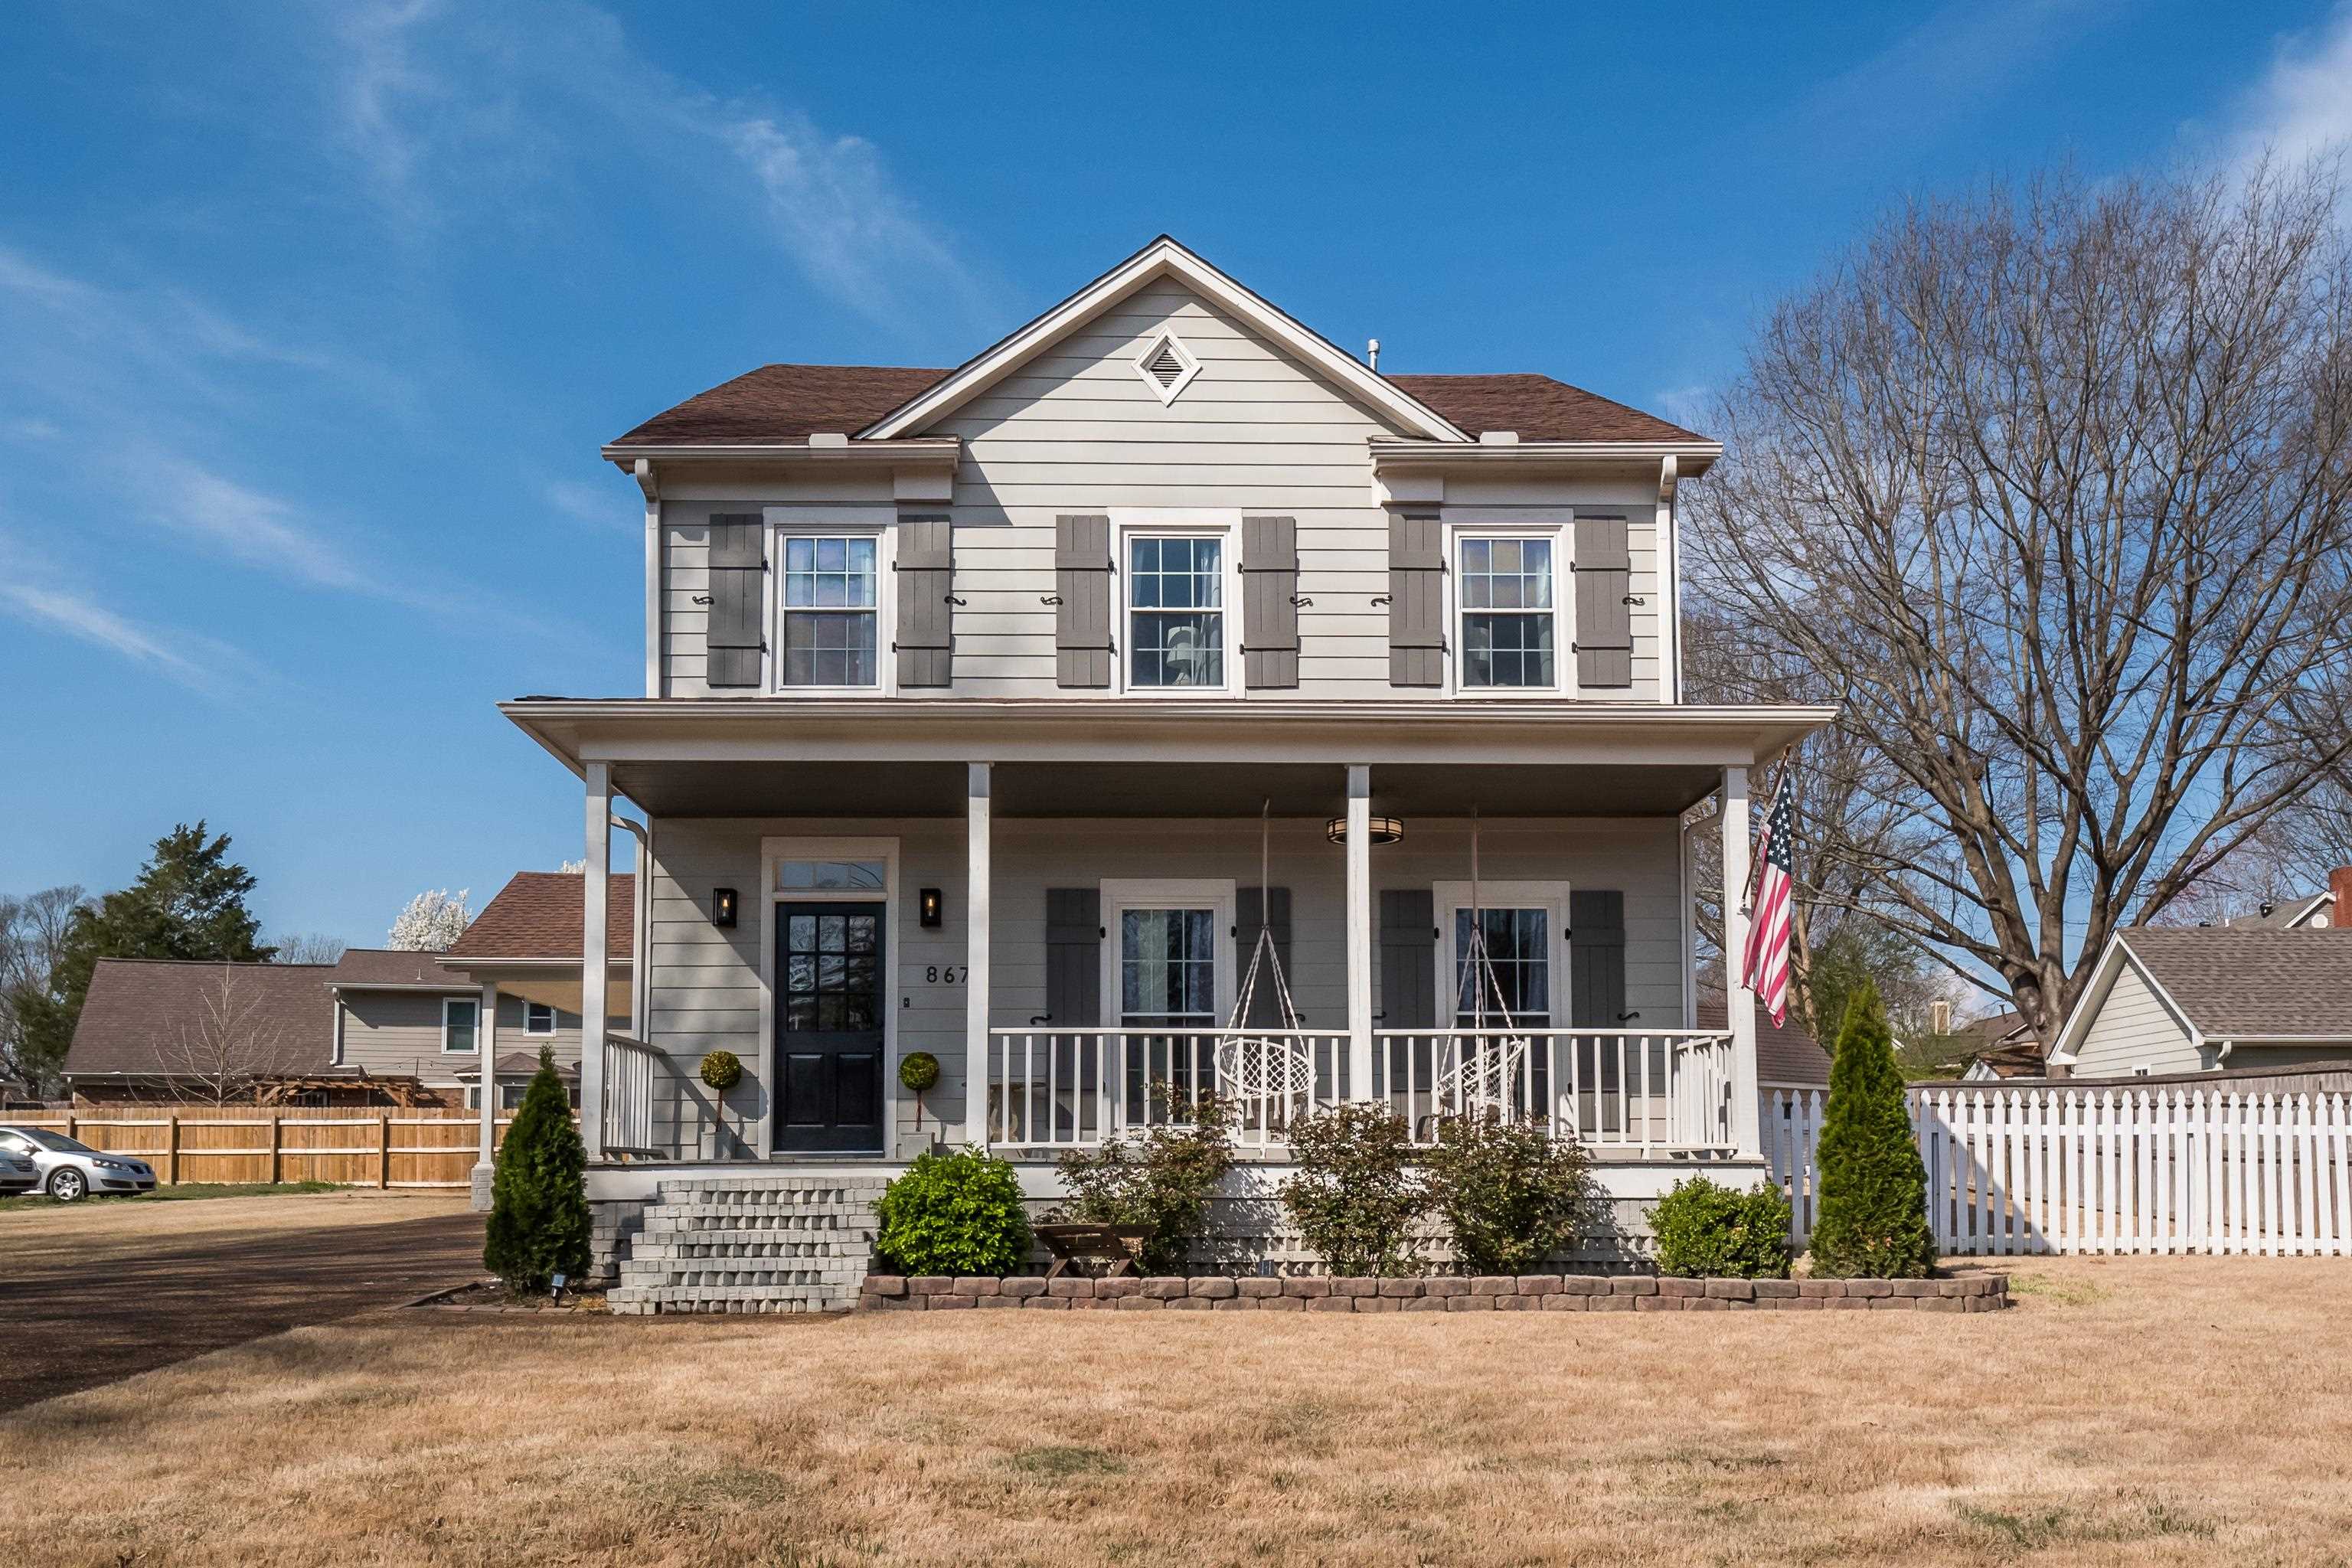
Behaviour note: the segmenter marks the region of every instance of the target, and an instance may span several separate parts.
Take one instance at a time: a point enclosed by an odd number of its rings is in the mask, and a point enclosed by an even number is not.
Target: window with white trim
[[[529,1036],[552,1036],[556,1027],[556,1010],[551,1005],[537,1002],[525,1002],[524,1033]]]
[[[779,619],[779,684],[785,688],[875,688],[880,686],[880,541],[875,534],[790,534],[782,536],[782,570]]]
[[[443,1002],[442,1036],[441,1049],[446,1054],[478,1054],[478,1036],[480,1003],[475,998],[446,997]]]
[[[1556,689],[1559,685],[1559,613],[1555,567],[1558,542],[1555,535],[1465,535],[1457,540],[1455,581],[1458,622],[1459,684],[1463,689]]]
[[[1127,687],[1135,689],[1224,688],[1227,684],[1225,586],[1227,541],[1223,534],[1136,533],[1126,539]]]

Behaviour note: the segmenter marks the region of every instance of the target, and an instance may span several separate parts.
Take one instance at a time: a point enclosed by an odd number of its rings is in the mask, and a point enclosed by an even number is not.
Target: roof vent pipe
[[[1367,359],[1368,368],[1377,371],[1378,359],[1381,349],[1381,343],[1377,338],[1369,340]]]

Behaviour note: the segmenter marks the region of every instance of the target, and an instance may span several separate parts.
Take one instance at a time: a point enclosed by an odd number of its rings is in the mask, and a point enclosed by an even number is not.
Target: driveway
[[[227,1232],[201,1242],[159,1235],[131,1250],[110,1247],[97,1261],[79,1261],[51,1247],[14,1259],[0,1237],[0,1334],[8,1348],[0,1356],[0,1411],[113,1381],[257,1338],[393,1304],[481,1273],[482,1215],[463,1212],[385,1223]]]

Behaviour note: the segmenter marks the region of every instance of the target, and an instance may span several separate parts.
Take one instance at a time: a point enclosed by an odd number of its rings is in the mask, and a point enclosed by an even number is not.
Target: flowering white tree
[[[453,894],[444,889],[418,893],[406,906],[390,928],[386,945],[395,950],[441,952],[452,947],[474,916],[467,903],[469,889],[460,889]]]

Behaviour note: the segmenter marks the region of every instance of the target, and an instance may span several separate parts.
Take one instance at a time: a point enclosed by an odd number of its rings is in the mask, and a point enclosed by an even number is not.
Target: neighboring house
[[[1827,1088],[1832,1059],[1802,1024],[1792,1007],[1782,1024],[1776,1026],[1759,1002],[1754,1021],[1759,1082],[1767,1087]],[[1696,1022],[1701,1029],[1723,1029],[1726,1012],[1721,997],[1703,998],[1697,1005]]]
[[[2043,1048],[2029,1024],[2013,1009],[1969,1021],[1958,1033],[1969,1062],[1960,1076],[1961,1081],[1979,1082],[2017,1078],[2038,1078],[2044,1072]]]
[[[1750,772],[1831,718],[1832,710],[1685,702],[1676,494],[1720,456],[1706,437],[1540,374],[1391,375],[1343,351],[1172,240],[1160,239],[952,371],[772,363],[684,401],[604,448],[643,491],[644,542],[610,563],[645,575],[643,691],[506,702],[504,713],[583,783],[588,874],[565,967],[581,1000],[590,1193],[607,1223],[674,1182],[757,1173],[818,1190],[887,1174],[937,1134],[1013,1156],[1041,1200],[1055,1192],[1053,1153],[1164,1114],[1153,1080],[1206,1084],[1265,919],[1300,1017],[1279,1054],[1306,1064],[1314,1100],[1389,1102],[1423,1132],[1462,1084],[1532,1038],[1509,1097],[1591,1143],[1611,1194],[1634,1205],[1698,1162],[1740,1178],[1759,1165],[1758,1035],[1748,1005],[1717,1030],[1696,1019],[1691,884],[1681,813],[1714,795],[1727,878],[1745,881]],[[622,797],[644,817],[640,984],[615,984],[623,917],[602,880]],[[503,986],[555,980],[541,949],[492,952],[488,910],[447,962]],[[1485,938],[1515,1031],[1464,1008],[1475,849]],[[745,1078],[720,1108],[698,1081],[698,1061],[720,1047],[741,1058]],[[1287,1101],[1247,1110],[1242,1137],[1280,1160]],[[942,1075],[919,1104],[897,1069],[916,1050],[935,1055]],[[1250,1032],[1282,1021],[1262,973]]]
[[[569,984],[499,988],[434,952],[353,948],[333,964],[234,963],[100,959],[62,1070],[70,1093],[83,1100],[236,1098],[278,1103],[476,1106],[484,1043],[495,1039],[502,1103],[511,1107],[545,1046],[577,1096],[580,1027],[577,956],[569,959]],[[525,872],[485,910],[493,938],[515,929],[516,889],[569,886],[570,923],[576,946],[581,878]],[[627,908],[629,878],[619,877],[614,896]],[[617,962],[625,974],[626,946]]]
[[[2049,1064],[2074,1078],[2157,1076],[2218,1069],[2291,1068],[2352,1058],[2352,929],[2328,927],[2237,926],[2230,927],[2134,927],[2118,931],[2103,952],[2077,1005],[2061,1031]]]
[[[471,999],[464,1008],[446,1004],[468,1021],[491,1020],[478,1045],[491,1051],[502,1110],[517,1105],[544,1047],[551,1051],[576,1105],[581,1049],[581,941],[585,879],[575,873],[517,873],[477,916],[451,949],[433,956],[445,985]],[[607,878],[608,985],[606,1017],[625,1019],[633,1016],[631,977],[637,905],[635,877],[623,872]],[[477,1069],[462,1075],[469,1086],[478,1081]],[[468,1089],[467,1104],[478,1104],[478,1091]]]
[[[2283,929],[2325,929],[2332,926],[2337,894],[2333,889],[2263,901],[2252,914],[2230,919],[2222,922],[2227,929],[2251,926]]]

